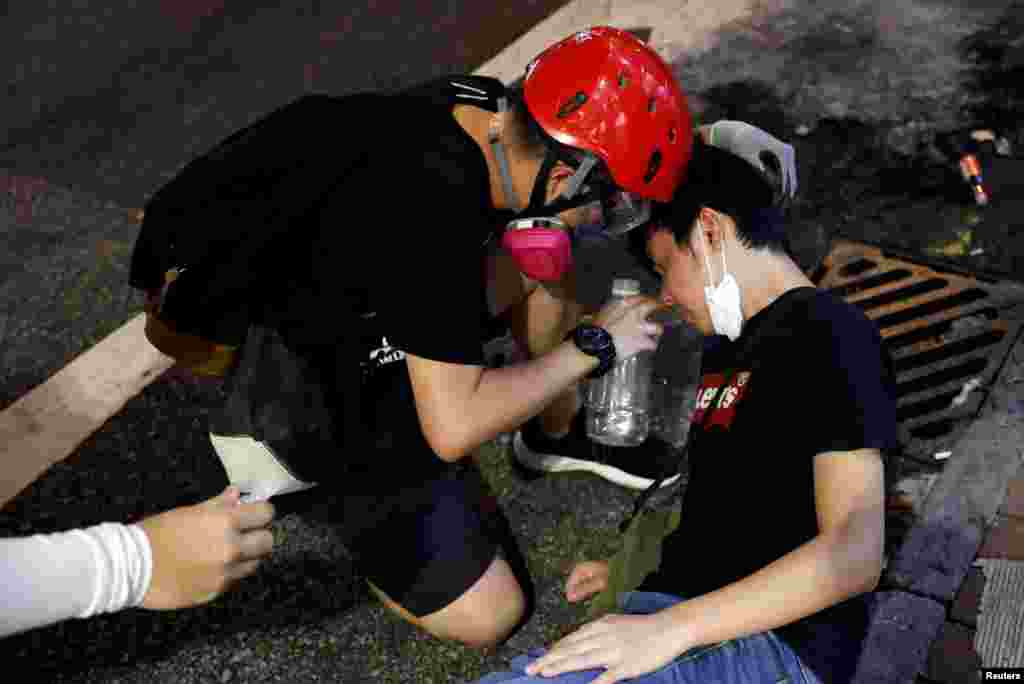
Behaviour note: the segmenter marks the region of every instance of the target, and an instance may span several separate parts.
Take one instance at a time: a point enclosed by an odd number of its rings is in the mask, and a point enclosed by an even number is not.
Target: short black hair
[[[522,87],[508,89],[507,94],[508,103],[511,114],[511,122],[518,140],[528,152],[535,154],[542,158],[547,150],[560,144],[548,135],[532,115],[526,105]]]
[[[630,251],[646,265],[652,268],[652,263],[646,252],[646,243],[653,230],[670,229],[678,244],[687,245],[701,207],[708,207],[727,215],[734,221],[738,240],[747,248],[764,248],[777,253],[789,254],[789,244],[781,211],[773,206],[773,190],[768,180],[746,161],[724,150],[705,144],[697,137],[694,142],[693,153],[684,179],[670,202],[656,204],[649,226],[636,228],[630,234]]]

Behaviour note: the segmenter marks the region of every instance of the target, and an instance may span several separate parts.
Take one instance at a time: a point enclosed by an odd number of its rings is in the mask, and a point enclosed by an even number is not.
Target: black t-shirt
[[[406,368],[405,353],[456,364],[484,365],[483,345],[495,329],[488,327],[483,260],[485,245],[502,215],[492,207],[488,169],[480,148],[451,115],[455,100],[450,79],[441,79],[395,95],[325,98],[295,104],[305,109],[302,125],[325,139],[346,135],[358,146],[372,140],[371,154],[361,156],[357,168],[345,168],[344,159],[335,159],[337,145],[308,149],[303,163],[288,172],[323,185],[323,173],[337,173],[337,182],[298,219],[276,252],[276,269],[268,273],[252,311],[253,323],[238,366],[227,387],[232,400],[210,426],[216,434],[251,434],[269,443],[303,476],[352,491],[396,491],[440,474],[449,466],[431,450],[422,432]],[[494,93],[503,88],[498,80],[459,76],[457,80]],[[288,136],[292,131],[264,126],[261,135]],[[375,108],[376,116],[366,117],[367,102]]]
[[[680,526],[664,540],[662,565],[643,582],[640,589],[697,597],[743,579],[812,539],[819,533],[815,509],[813,465],[816,454],[865,448],[892,449],[898,445],[892,368],[876,326],[855,307],[822,290],[801,287],[787,292],[749,320],[735,342],[719,337],[705,351],[697,408],[693,420],[690,479],[685,492]],[[867,597],[863,595],[776,630],[826,683],[850,681],[867,627]],[[716,389],[732,377],[713,409],[708,405]]]

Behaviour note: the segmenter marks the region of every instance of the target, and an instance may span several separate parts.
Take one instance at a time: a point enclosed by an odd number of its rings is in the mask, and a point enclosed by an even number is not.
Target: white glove
[[[781,141],[759,128],[741,121],[723,120],[711,125],[709,133],[709,144],[718,148],[729,152],[745,160],[766,177],[771,184],[775,193],[776,204],[782,204],[795,196],[797,189],[797,176],[795,160],[795,151],[792,146]],[[765,164],[773,159],[775,163]]]

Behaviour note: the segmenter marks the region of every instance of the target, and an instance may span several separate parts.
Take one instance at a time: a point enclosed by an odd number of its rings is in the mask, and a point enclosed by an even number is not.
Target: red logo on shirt
[[[711,410],[711,414],[707,421],[708,428],[716,425],[726,429],[730,427],[735,417],[736,407],[745,394],[750,375],[750,371],[744,371],[736,374],[729,385],[719,391],[726,379],[725,375],[721,373],[709,373],[704,375],[698,389],[695,410],[691,419],[692,424],[702,424],[706,411]],[[714,407],[710,406],[714,400]]]

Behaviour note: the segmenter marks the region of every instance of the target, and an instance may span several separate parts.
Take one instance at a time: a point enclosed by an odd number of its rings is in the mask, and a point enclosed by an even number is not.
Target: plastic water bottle
[[[589,380],[587,384],[586,398],[588,438],[596,442],[612,446],[636,446],[646,441],[649,430],[649,416],[651,401],[651,378],[653,367],[653,352],[643,351],[625,359],[620,359],[601,377]],[[640,294],[640,282],[632,279],[615,279],[612,286],[611,301],[619,301]]]

